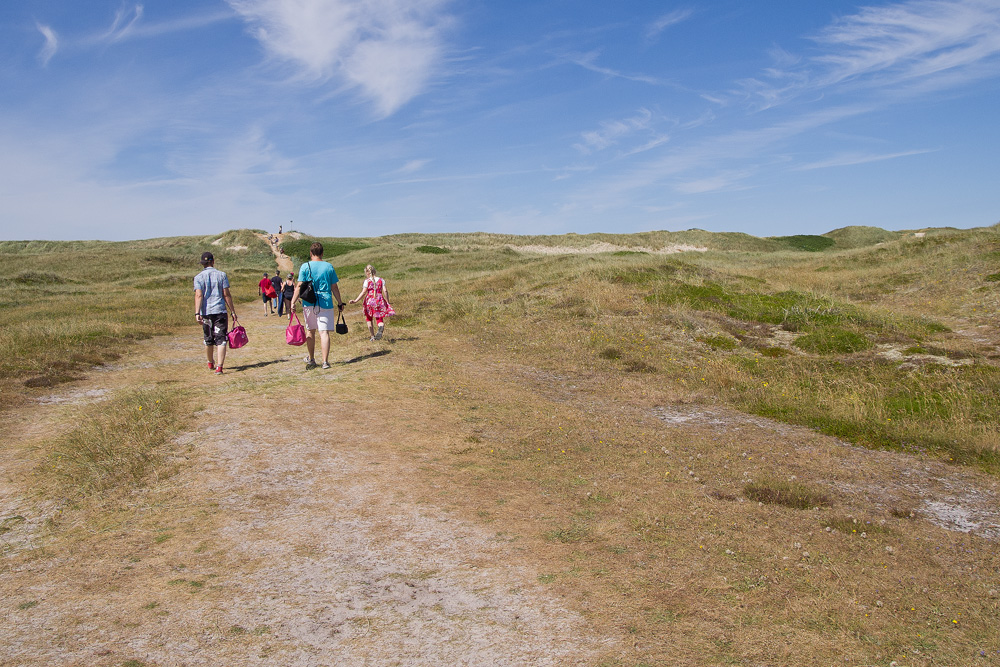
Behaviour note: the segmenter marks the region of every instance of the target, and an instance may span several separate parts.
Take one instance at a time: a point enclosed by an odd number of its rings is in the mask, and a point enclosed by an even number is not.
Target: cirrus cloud
[[[44,67],[48,63],[58,50],[58,38],[54,30],[49,25],[36,24],[37,28],[44,38],[45,42],[38,56],[38,57]]]
[[[252,26],[252,33],[272,57],[298,66],[305,77],[316,80],[337,79],[360,90],[375,106],[380,117],[390,116],[425,89],[441,61],[444,48],[442,33],[452,19],[445,13],[446,0],[228,0],[229,5]]]

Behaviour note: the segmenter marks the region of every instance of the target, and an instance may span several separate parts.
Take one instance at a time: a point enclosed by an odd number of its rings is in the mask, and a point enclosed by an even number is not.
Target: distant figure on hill
[[[231,314],[235,325],[236,317],[227,274],[214,268],[214,255],[206,250],[201,257],[202,270],[194,279],[196,318],[198,322],[202,324],[207,355],[208,368],[218,374],[222,374],[227,350],[228,319]]]
[[[383,337],[384,329],[384,318],[396,314],[389,302],[384,280],[378,276],[374,267],[369,264],[365,270],[366,278],[363,284],[361,292],[358,297],[350,301],[351,305],[364,299],[364,312],[371,341],[379,340]],[[373,327],[373,319],[377,325],[377,333]]]
[[[276,271],[273,277],[270,278],[275,295],[272,300],[272,307],[277,309],[279,316],[281,312],[282,286],[283,281],[280,274],[280,271]]]
[[[292,310],[299,297],[304,282],[310,281],[315,294],[315,301],[303,300],[303,313],[307,332],[306,343],[309,355],[305,358],[307,370],[317,367],[315,357],[315,332],[320,331],[322,359],[322,367],[326,369],[330,368],[328,361],[330,348],[329,331],[334,330],[338,313],[344,309],[344,303],[340,294],[336,272],[330,264],[322,260],[324,249],[322,243],[314,242],[310,248],[310,261],[303,264],[299,269],[298,280],[291,301]],[[335,296],[338,310],[333,310]]]
[[[269,310],[272,315],[274,311],[271,300],[274,295],[274,288],[268,275],[265,271],[262,278],[259,282],[259,294],[262,298],[265,316],[267,316]]]
[[[282,225],[279,225],[279,227],[278,234],[281,235],[282,233]]]

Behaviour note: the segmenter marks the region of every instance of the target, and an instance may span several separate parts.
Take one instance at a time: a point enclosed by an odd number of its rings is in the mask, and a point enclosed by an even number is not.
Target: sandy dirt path
[[[280,249],[285,236],[284,234],[270,235],[276,240],[272,243],[267,234],[258,234],[259,238],[269,244],[270,251],[274,254],[277,268],[283,276],[294,271],[294,262],[290,257],[282,253]]]
[[[229,354],[227,374],[216,378],[205,369],[197,330],[143,342],[118,364],[43,397],[35,408],[7,418],[8,446],[3,449],[0,511],[26,518],[4,536],[0,589],[7,600],[0,622],[0,665],[156,665],[588,665],[614,641],[593,636],[585,620],[540,585],[534,564],[514,541],[451,515],[446,490],[422,471],[423,457],[409,446],[421,439],[448,438],[453,425],[447,416],[428,414],[398,369],[406,365],[406,351],[352,336],[335,340],[332,370],[304,371],[300,350],[283,345],[284,319],[256,315],[243,318],[251,344]],[[38,459],[31,454],[44,439],[70,426],[75,408],[101,402],[118,387],[149,386],[195,393],[196,420],[175,440],[161,480],[104,523],[97,524],[25,487],[22,477]]]
[[[93,371],[87,380],[40,393],[30,408],[0,415],[5,440],[0,450],[0,521],[20,516],[0,538],[0,665],[567,665],[634,664],[644,661],[613,613],[637,601],[606,596],[603,609],[566,596],[581,588],[568,578],[562,588],[539,583],[554,566],[539,554],[540,533],[551,525],[545,494],[524,495],[503,506],[508,518],[493,524],[474,509],[492,509],[497,497],[466,483],[464,492],[450,486],[462,452],[469,444],[472,407],[487,400],[540,409],[565,409],[609,425],[620,419],[642,424],[650,433],[682,431],[687,439],[713,443],[712,450],[735,452],[730,470],[683,457],[684,485],[697,489],[700,503],[722,503],[701,491],[699,476],[724,489],[773,465],[804,480],[824,469],[824,484],[837,491],[840,512],[906,507],[945,530],[1000,540],[1000,482],[970,470],[896,453],[861,449],[811,431],[708,406],[625,401],[601,389],[600,375],[558,376],[505,359],[490,360],[471,342],[440,332],[389,327],[386,341],[368,343],[358,310],[347,312],[352,334],[334,339],[331,370],[304,371],[302,350],[284,345],[282,318],[261,316],[251,302],[240,307],[251,344],[229,354],[225,376],[207,372],[197,327],[140,343],[117,364]],[[168,456],[150,487],[103,511],[58,503],[31,482],[48,440],[73,427],[79,408],[94,409],[120,389],[138,386],[179,393],[194,419],[171,443]],[[672,588],[704,586],[703,573],[680,562],[666,573]],[[693,627],[678,624],[657,637],[665,646],[680,646]],[[776,518],[778,512],[749,503],[739,505],[750,520]],[[729,610],[702,598],[708,617],[724,618]],[[468,386],[435,386],[441,374]],[[458,496],[462,493],[483,495],[479,507]],[[673,664],[705,664],[682,653]],[[479,395],[471,401],[446,396],[459,391]],[[743,451],[755,453],[753,464],[738,458]],[[835,538],[818,531],[816,543]]]

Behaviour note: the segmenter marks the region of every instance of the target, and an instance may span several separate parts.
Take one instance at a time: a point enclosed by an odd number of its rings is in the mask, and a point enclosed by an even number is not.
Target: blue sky
[[[5,0],[0,5],[0,239],[120,239],[220,232],[240,226],[276,230],[279,224],[320,235],[359,237],[408,232],[480,231],[537,234],[703,229],[765,236],[823,232],[853,224],[897,229],[986,226],[1000,221],[998,166],[1000,87],[1000,0],[930,0],[865,3],[802,0],[669,2],[585,0],[175,0],[125,1]]]

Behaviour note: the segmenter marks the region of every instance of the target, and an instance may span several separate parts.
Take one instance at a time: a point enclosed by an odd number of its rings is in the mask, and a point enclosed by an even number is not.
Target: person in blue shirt
[[[328,362],[330,347],[330,339],[329,332],[335,328],[337,316],[345,305],[340,294],[336,272],[330,264],[322,259],[324,250],[322,243],[314,242],[310,248],[310,261],[305,263],[300,267],[295,289],[291,301],[291,312],[294,312],[295,303],[299,300],[301,287],[304,281],[311,281],[316,297],[316,302],[310,302],[303,299],[303,313],[307,331],[306,342],[308,353],[306,360],[306,369],[316,368],[317,364],[315,358],[315,332],[320,331],[322,359],[322,368],[327,369],[331,367]],[[337,309],[333,310],[336,302]]]
[[[282,314],[282,285],[283,281],[280,274],[280,271],[276,271],[273,277],[269,278],[276,295],[272,300],[272,309],[276,309],[279,316]]]
[[[207,355],[208,368],[218,374],[222,374],[227,349],[228,319],[231,314],[235,324],[236,314],[231,295],[227,274],[214,267],[214,255],[210,252],[204,252],[201,257],[202,270],[194,279],[196,318],[198,322],[202,324]]]

